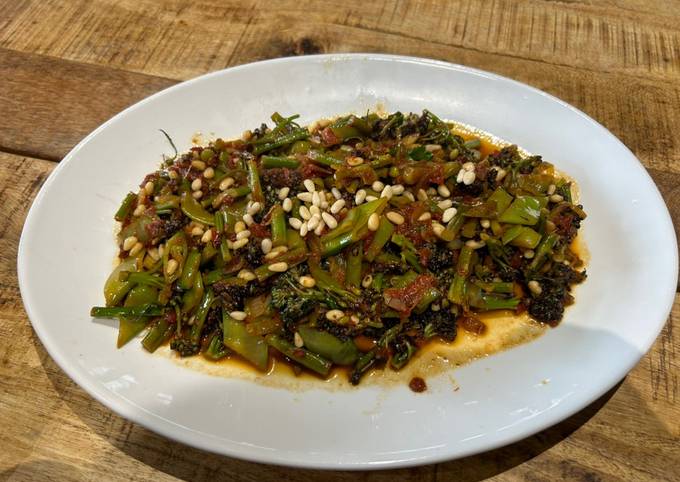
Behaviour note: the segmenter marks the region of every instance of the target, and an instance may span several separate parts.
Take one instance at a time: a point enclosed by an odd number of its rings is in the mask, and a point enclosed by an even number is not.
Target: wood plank
[[[28,55],[0,48],[0,113],[0,148],[6,151],[25,154],[45,159],[58,160],[94,128],[131,104],[174,83],[174,81],[146,75],[75,62],[68,62],[33,54]]]
[[[130,0],[115,2],[82,0],[58,3],[35,0],[20,3],[4,0],[11,13],[0,30],[0,46],[25,52],[46,54],[66,59],[115,67],[161,76],[185,78],[233,64],[230,53],[236,49],[244,32],[255,25],[273,34],[294,30],[302,26],[317,32],[343,25],[411,38],[448,47],[457,47],[509,57],[520,57],[556,65],[577,66],[586,70],[614,72],[663,78],[677,78],[680,73],[680,31],[674,18],[664,14],[664,9],[641,9],[638,2],[621,6],[574,2],[460,0],[449,2],[383,0],[376,2],[350,0],[329,6],[322,0],[304,2],[304,9],[294,0],[279,1],[274,8],[260,8],[257,1],[228,1],[180,2],[172,0],[157,2]]]
[[[0,345],[0,438],[0,480],[93,480],[105,474],[106,480],[173,480],[177,479],[261,481],[296,480],[356,480],[356,473],[281,469],[213,455],[167,440],[121,418],[91,399],[56,366],[35,336],[22,309],[16,281],[16,252],[20,230],[30,202],[55,164],[45,161],[0,153],[0,193],[7,213],[0,223],[0,339],[9,341]],[[680,299],[678,295],[669,321],[652,349],[620,385],[601,399],[569,419],[541,433],[505,448],[453,462],[414,469],[362,474],[361,480],[467,480],[495,476],[497,480],[621,480],[661,480],[671,478],[667,469],[680,461],[680,410],[678,386]]]
[[[672,84],[649,80],[636,79],[616,74],[600,74],[519,59],[508,59],[458,48],[446,48],[422,41],[346,27],[333,27],[321,32],[324,40],[319,40],[318,33],[303,27],[291,32],[273,34],[263,26],[253,26],[244,35],[234,52],[232,62],[241,63],[295,53],[311,53],[330,50],[328,46],[342,50],[362,50],[409,54],[437,58],[493,71],[528,83],[555,95],[583,110],[602,123],[623,141],[648,167],[663,171],[680,173],[680,116],[676,107],[680,104],[680,83]],[[8,51],[0,49],[0,93],[0,108],[6,115],[0,119],[0,149],[29,153],[47,159],[59,159],[81,138],[103,121],[134,101],[171,84],[170,80]],[[50,76],[34,78],[33,71],[53,72]]]

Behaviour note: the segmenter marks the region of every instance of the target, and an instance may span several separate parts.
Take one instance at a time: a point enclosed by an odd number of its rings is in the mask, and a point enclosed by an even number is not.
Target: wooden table
[[[0,0],[0,197],[4,211],[0,223],[0,480],[171,480],[377,480],[476,480],[492,476],[498,480],[680,480],[680,398],[678,387],[680,296],[671,316],[651,351],[615,389],[576,415],[550,429],[508,447],[453,462],[407,470],[356,474],[293,470],[249,463],[209,454],[164,439],[113,414],[81,390],[53,363],[32,331],[21,302],[16,277],[16,252],[21,229],[31,201],[58,161],[88,132],[131,103],[175,83],[207,72],[261,59],[326,52],[368,51],[405,54],[442,59],[500,73],[550,92],[588,113],[617,135],[640,158],[663,194],[678,229],[680,217],[680,7],[673,0],[531,1],[474,0],[409,2],[347,0],[343,2],[140,0]]]

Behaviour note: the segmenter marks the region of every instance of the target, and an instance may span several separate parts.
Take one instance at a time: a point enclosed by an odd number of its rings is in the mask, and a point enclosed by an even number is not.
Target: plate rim
[[[166,438],[209,452],[253,462],[298,468],[344,470],[367,470],[410,467],[453,460],[503,447],[540,432],[563,421],[592,403],[610,390],[645,356],[663,328],[674,303],[678,278],[678,260],[677,239],[668,208],[652,178],[634,153],[617,137],[597,121],[579,109],[553,95],[527,84],[502,75],[456,63],[421,57],[374,53],[332,53],[278,58],[252,62],[207,73],[172,85],[134,103],[107,120],[87,135],[68,152],[50,174],[33,201],[24,221],[17,251],[17,277],[23,305],[30,322],[42,345],[54,361],[70,379],[108,409],[128,420]],[[230,446],[210,443],[210,438],[182,437],[194,431],[166,422],[162,424],[143,408],[108,390],[94,381],[82,377],[48,334],[44,324],[34,314],[27,286],[26,241],[34,224],[33,219],[51,185],[82,148],[101,132],[127,114],[172,91],[186,88],[205,79],[255,67],[284,63],[327,61],[336,62],[345,60],[384,61],[423,65],[471,74],[497,81],[509,83],[555,102],[576,114],[604,135],[618,143],[637,162],[631,163],[645,182],[645,191],[652,193],[664,208],[662,216],[658,216],[658,223],[675,247],[672,253],[673,279],[665,296],[667,301],[661,312],[665,313],[639,344],[645,350],[630,357],[609,375],[607,382],[600,385],[590,393],[585,402],[552,411],[553,416],[532,427],[526,427],[488,443],[482,451],[475,448],[458,450],[455,454],[445,450],[415,457],[374,462],[306,462],[301,459],[291,459],[278,452],[263,451],[257,448],[245,451],[242,446]]]

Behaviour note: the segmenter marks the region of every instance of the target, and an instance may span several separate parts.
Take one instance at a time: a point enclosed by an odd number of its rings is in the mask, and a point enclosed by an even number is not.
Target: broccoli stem
[[[273,246],[283,246],[287,244],[287,230],[286,221],[283,209],[280,205],[276,204],[271,211],[271,224],[272,242]]]
[[[122,316],[125,317],[152,317],[161,315],[163,312],[163,308],[155,304],[145,304],[138,306],[110,307],[91,307],[90,316],[97,318],[117,318]]]
[[[267,344],[280,352],[290,359],[311,370],[325,377],[329,374],[332,362],[317,354],[303,348],[299,348],[277,335],[271,334],[265,337]]]

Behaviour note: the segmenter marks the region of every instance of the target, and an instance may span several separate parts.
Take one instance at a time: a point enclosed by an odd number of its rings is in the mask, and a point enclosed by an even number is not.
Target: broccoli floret
[[[251,268],[255,268],[259,267],[262,263],[262,258],[263,254],[261,248],[261,244],[252,236],[249,242],[246,247],[244,258]]]
[[[320,282],[313,288],[302,288],[297,280],[305,273],[300,266],[296,266],[278,277],[271,288],[272,306],[278,310],[285,323],[291,323],[309,314],[315,307],[321,304],[333,309],[338,308],[359,307],[361,299],[348,291],[330,286],[326,289],[319,286]]]
[[[438,273],[453,265],[453,255],[451,251],[441,246],[432,244],[427,246],[430,252],[426,264],[428,269],[433,272]]]
[[[536,279],[539,283],[541,287],[541,293],[532,299],[528,309],[530,315],[537,320],[555,326],[562,320],[565,306],[572,303],[573,299],[569,293],[571,285],[582,282],[586,276],[585,272],[579,272],[561,263],[556,263],[550,271],[544,276]]]
[[[200,348],[200,343],[195,343],[185,339],[176,339],[172,341],[170,346],[172,350],[177,352],[181,357],[186,357],[195,355],[199,352]]]
[[[271,290],[271,301],[272,305],[279,313],[284,323],[290,324],[309,314],[319,303],[323,301],[323,293],[316,289],[302,289],[297,281],[303,272],[297,266],[278,277],[274,283]]]
[[[222,281],[218,281],[213,286],[214,293],[221,301],[222,306],[228,311],[233,311],[240,310],[243,306],[245,299],[250,293],[248,283],[229,283]]]
[[[415,332],[417,338],[429,339],[435,336],[439,336],[444,340],[449,342],[455,340],[457,332],[456,315],[449,311],[444,309],[436,311],[429,309],[421,314],[412,314],[409,320],[408,330]]]

